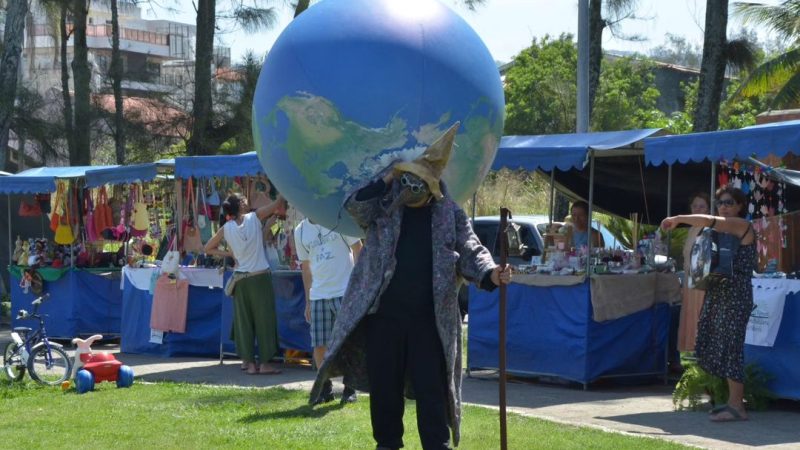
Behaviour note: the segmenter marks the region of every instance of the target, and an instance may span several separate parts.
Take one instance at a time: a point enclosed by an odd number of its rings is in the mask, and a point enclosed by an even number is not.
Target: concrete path
[[[758,447],[766,449],[779,448],[800,448],[800,402],[779,402],[767,412],[751,412],[749,422],[719,424],[710,422],[706,412],[673,412],[671,396],[672,387],[660,384],[644,386],[596,386],[586,392],[578,387],[523,382],[514,380],[508,384],[509,411],[562,423],[599,428],[604,430],[670,440],[702,448],[727,449]],[[280,375],[248,375],[240,369],[240,360],[226,359],[222,365],[217,359],[199,358],[163,358],[143,355],[119,354],[118,359],[131,366],[136,376],[147,381],[168,381],[249,387],[267,387],[280,386],[291,389],[309,390],[315,374],[309,367],[286,365]],[[463,396],[466,403],[495,408],[498,403],[498,385],[496,373],[482,372],[464,379]],[[118,346],[108,345],[95,348],[99,351],[119,352]],[[7,330],[0,333],[0,344],[9,339]]]

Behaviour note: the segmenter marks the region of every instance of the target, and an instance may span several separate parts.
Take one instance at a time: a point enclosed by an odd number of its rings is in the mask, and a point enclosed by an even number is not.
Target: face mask
[[[398,206],[419,207],[426,205],[431,200],[431,193],[429,187],[420,177],[408,172],[403,172],[399,181],[401,186],[401,190],[395,200],[389,208],[390,213]]]

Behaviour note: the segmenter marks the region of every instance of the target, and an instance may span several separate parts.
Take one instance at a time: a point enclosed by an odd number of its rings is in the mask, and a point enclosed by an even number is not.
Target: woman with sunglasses
[[[751,279],[757,264],[755,234],[750,222],[745,219],[747,202],[744,193],[740,190],[726,185],[716,191],[717,216],[697,214],[668,217],[662,221],[661,227],[666,230],[674,229],[679,223],[693,226],[710,227],[718,232],[731,234],[739,238],[740,245],[733,259],[733,274],[730,280],[713,284],[707,290],[699,321],[695,350],[699,366],[711,374],[727,379],[729,395],[727,404],[712,409],[710,419],[715,422],[723,422],[747,420],[744,402],[744,343],[747,324],[753,308],[753,297]]]

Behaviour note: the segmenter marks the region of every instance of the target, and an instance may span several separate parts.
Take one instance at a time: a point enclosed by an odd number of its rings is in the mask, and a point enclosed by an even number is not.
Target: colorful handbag
[[[84,195],[85,214],[84,219],[84,226],[87,242],[96,242],[99,238],[95,225],[94,211],[91,192],[87,189]]]
[[[75,241],[75,236],[73,232],[72,224],[70,218],[70,211],[67,203],[67,199],[64,199],[63,190],[61,197],[62,201],[62,205],[60,205],[63,210],[63,215],[59,216],[59,221],[55,231],[54,241],[58,244],[69,245]]]
[[[93,219],[94,221],[96,234],[100,235],[105,230],[110,229],[114,227],[112,216],[112,212],[108,203],[107,193],[104,186],[99,189],[97,196],[97,204],[94,209]]]
[[[57,186],[55,200],[53,204],[52,211],[50,215],[50,222],[49,227],[54,233],[57,229],[60,222],[60,217],[63,212],[61,209],[63,190],[63,184],[59,182]]]
[[[23,199],[20,203],[18,213],[20,217],[40,217],[42,214],[42,210],[39,202],[28,203]]]
[[[134,187],[136,202],[133,206],[133,211],[132,230],[131,234],[135,236],[142,236],[146,235],[149,227],[150,221],[147,205],[144,200],[141,187]]]
[[[184,220],[182,229],[183,233],[182,246],[184,252],[198,254],[203,253],[204,248],[199,230],[196,225],[197,223],[195,213],[192,209],[194,204],[194,191],[192,179],[190,177],[187,183],[187,189]]]

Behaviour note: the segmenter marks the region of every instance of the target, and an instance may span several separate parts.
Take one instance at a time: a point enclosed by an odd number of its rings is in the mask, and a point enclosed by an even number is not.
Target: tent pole
[[[12,263],[13,254],[14,250],[12,246],[12,233],[11,198],[10,193],[7,196],[7,203],[8,237],[8,263],[10,267]],[[10,294],[10,286],[5,286],[4,278],[0,277],[0,284],[2,284],[2,292]],[[10,281],[10,275],[9,277],[9,283]]]
[[[669,217],[671,216],[672,184],[672,163],[668,167],[667,193],[667,207],[666,216]],[[669,250],[671,246],[671,229],[667,234],[667,252],[669,255]]]
[[[550,191],[549,214],[549,223],[552,224],[554,220],[554,210],[555,196],[554,181],[554,177],[555,165],[550,172]]]
[[[715,210],[715,187],[716,169],[716,165],[714,161],[711,161],[711,166],[710,189],[710,214],[716,215]]]
[[[587,240],[589,253],[588,251],[586,262],[586,277],[590,276],[592,248],[593,227],[593,200],[594,194],[593,190],[594,186],[594,180],[595,158],[594,150],[589,150],[590,163],[589,184],[588,213],[588,231],[587,229],[588,236]]]

